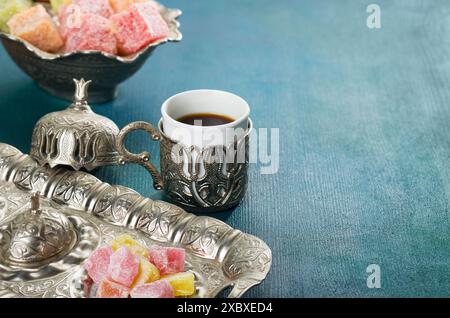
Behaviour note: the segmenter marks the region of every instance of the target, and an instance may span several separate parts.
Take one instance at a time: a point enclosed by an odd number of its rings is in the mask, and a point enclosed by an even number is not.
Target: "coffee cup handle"
[[[162,190],[163,186],[163,181],[161,175],[156,167],[152,164],[150,160],[151,154],[147,151],[136,154],[132,153],[126,149],[125,144],[125,140],[129,133],[139,130],[143,130],[149,133],[153,141],[160,141],[162,137],[158,130],[154,128],[151,124],[143,121],[139,121],[130,123],[123,127],[119,133],[116,138],[116,149],[120,157],[117,164],[124,165],[130,163],[136,163],[142,166],[149,171],[153,179],[153,185],[156,190]]]

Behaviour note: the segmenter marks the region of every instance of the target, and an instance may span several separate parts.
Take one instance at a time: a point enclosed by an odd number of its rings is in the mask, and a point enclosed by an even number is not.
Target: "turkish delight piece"
[[[109,20],[101,16],[93,14],[81,14],[78,26],[80,27],[68,28],[65,30],[66,40],[65,51],[69,52],[90,50],[93,51],[100,51],[112,54],[117,54],[117,43],[114,35],[112,31],[112,26]]]
[[[63,41],[56,26],[48,13],[42,5],[37,5],[27,9],[13,16],[7,23],[11,34],[20,38],[30,43],[40,49],[47,52],[57,52],[63,45]]]
[[[151,263],[147,260],[147,258],[141,256],[140,259],[139,270],[138,275],[135,279],[131,288],[155,281],[160,279],[160,275],[159,271],[156,267],[156,266]]]
[[[157,8],[157,4],[152,0],[109,0],[110,4],[112,8],[115,13],[119,13],[125,11],[134,3],[148,2],[152,4],[155,8]]]
[[[145,2],[141,3],[135,3],[130,6],[128,10],[120,13],[114,14],[111,18],[116,35],[119,53],[122,55],[129,55],[138,51],[147,45],[158,40],[166,38],[169,34],[169,30],[167,24],[163,18],[162,18],[157,9],[151,2]]]
[[[131,297],[134,298],[173,298],[174,296],[173,289],[171,285],[165,280],[159,280],[151,283],[138,286],[131,290]]]
[[[88,275],[82,282],[83,287],[83,291],[84,295],[90,298],[89,296],[91,291],[92,291],[92,287],[94,284],[93,280]]]
[[[99,248],[93,252],[85,263],[84,266],[90,278],[96,283],[100,283],[107,275],[110,262],[110,258],[113,253],[112,249],[109,247],[103,247]]]
[[[193,273],[187,272],[173,274],[162,277],[163,279],[168,281],[172,287],[174,292],[174,296],[184,296],[182,297],[192,296],[195,292],[195,278]]]
[[[141,256],[147,258],[148,258],[148,250],[145,248],[139,245],[134,245],[129,247],[132,253],[137,254],[135,255]]]
[[[72,1],[73,0],[50,0],[51,7],[54,14],[58,14],[60,10],[63,6],[65,6],[69,5]]]
[[[29,8],[32,4],[32,0],[0,0],[0,31],[9,32],[9,28],[7,22],[16,14],[24,10]]]
[[[160,271],[161,275],[172,274],[184,271],[185,263],[185,250],[181,248],[152,246],[149,251],[149,259]]]
[[[126,234],[122,234],[122,235],[117,236],[111,243],[112,248],[114,251],[123,246],[129,247],[130,249],[134,254],[148,258],[148,250],[141,245],[140,243],[133,239],[130,235]]]
[[[115,13],[119,13],[128,9],[129,6],[133,3],[132,0],[111,0],[109,1],[112,8]]]
[[[62,4],[57,12],[60,28],[60,32],[64,39],[67,37],[68,33],[72,30],[80,29],[85,19],[84,15],[89,14],[93,14],[101,16],[107,19],[114,13],[110,5],[108,0],[54,0],[57,1],[67,1],[69,2]]]
[[[99,285],[97,291],[96,297],[99,298],[128,298],[130,293],[130,289],[115,282],[111,281],[107,279],[104,279]]]
[[[137,276],[139,271],[139,259],[136,255],[131,252],[129,248],[124,246],[120,248],[112,254],[108,270],[108,274],[110,279],[126,287],[130,287]]]
[[[59,9],[58,14],[59,28],[61,36],[65,39],[70,31],[73,29],[79,29],[81,26],[82,18],[82,14],[81,10],[78,6],[71,4],[65,5],[64,3]]]
[[[78,6],[81,12],[85,14],[89,13],[99,15],[108,18],[114,13],[113,10],[110,5],[109,0],[72,0],[72,4]]]

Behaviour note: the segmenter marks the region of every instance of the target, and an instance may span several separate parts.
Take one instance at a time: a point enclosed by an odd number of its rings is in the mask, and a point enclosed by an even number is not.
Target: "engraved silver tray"
[[[119,233],[129,233],[145,245],[157,244],[184,247],[187,252],[187,266],[196,276],[196,297],[214,297],[225,288],[233,286],[228,297],[240,297],[250,288],[262,282],[270,270],[272,260],[271,249],[259,238],[241,232],[214,218],[190,214],[178,207],[162,201],[156,201],[143,197],[131,189],[121,186],[113,186],[102,182],[88,173],[71,171],[63,168],[54,169],[40,166],[32,158],[9,145],[0,143],[0,227],[28,208],[32,192],[38,191],[47,198],[42,200],[42,207],[50,206],[59,209],[68,217],[78,231],[83,233],[72,253],[62,259],[35,270],[21,270],[14,272],[9,271],[0,266],[0,297],[86,297],[82,282],[87,277],[82,265],[92,250],[108,242]]]

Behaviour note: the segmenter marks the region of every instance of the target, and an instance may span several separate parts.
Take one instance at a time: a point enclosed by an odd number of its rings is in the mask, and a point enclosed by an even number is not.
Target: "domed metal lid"
[[[41,210],[39,206],[39,194],[33,194],[31,201],[31,209],[20,214],[5,226],[2,231],[0,257],[1,263],[14,267],[25,268],[36,268],[47,264],[59,257],[64,257],[73,247],[77,241],[77,235],[74,226],[65,215],[58,211],[51,208]]]
[[[42,165],[48,164],[51,167],[58,165],[70,166],[76,170],[83,168],[91,170],[97,167],[106,165],[117,164],[119,157],[115,148],[115,140],[116,136],[119,132],[117,125],[109,119],[93,112],[87,101],[87,90],[91,81],[79,80],[74,79],[76,89],[73,102],[66,110],[50,113],[41,118],[37,123],[33,131],[31,151],[30,155]]]

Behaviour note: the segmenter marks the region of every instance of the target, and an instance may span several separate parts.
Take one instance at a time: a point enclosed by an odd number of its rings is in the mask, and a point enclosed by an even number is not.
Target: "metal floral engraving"
[[[42,263],[49,263],[57,256],[72,247],[77,240],[75,231],[72,224],[65,215],[49,211],[36,211],[30,210],[19,215],[2,229],[2,237],[0,241],[3,251],[2,259],[10,265],[15,265],[27,267],[32,266],[38,266]]]
[[[201,148],[197,146],[186,146],[170,139],[163,133],[161,120],[159,124],[159,131],[149,123],[140,121],[128,124],[121,130],[116,139],[116,148],[120,156],[119,162],[123,164],[128,163],[138,163],[148,170],[152,177],[155,189],[164,191],[167,196],[175,203],[186,209],[206,212],[229,209],[237,205],[242,199],[246,192],[248,180],[249,152],[249,138],[252,127],[251,121],[245,135],[227,145],[219,146],[212,146]],[[161,142],[160,157],[161,172],[150,162],[150,153],[146,152],[134,154],[127,150],[124,144],[124,140],[128,134],[137,130],[143,130],[149,133],[152,139]]]
[[[189,210],[214,211],[226,209],[236,206],[242,199],[246,192],[248,181],[249,151],[249,140],[252,124],[250,123],[246,134],[228,145],[212,146],[202,148],[195,146],[185,146],[174,141],[165,136],[160,122],[160,129],[162,136],[160,157],[162,178],[165,192],[171,200]]]
[[[73,102],[66,110],[50,113],[41,118],[34,127],[30,155],[42,165],[47,164],[53,167],[60,165],[64,165],[69,166],[76,170],[83,168],[91,170],[97,167],[105,165],[116,164],[117,160],[117,153],[115,149],[115,138],[119,131],[118,127],[110,120],[93,112],[87,101],[87,89],[91,81],[79,80],[74,79],[76,89],[74,95]]]
[[[151,236],[154,240],[162,242],[169,242],[175,239],[177,224],[186,220],[186,214],[182,209],[160,201],[149,201],[141,208],[141,212],[137,215],[135,223],[129,225],[136,229]]]

